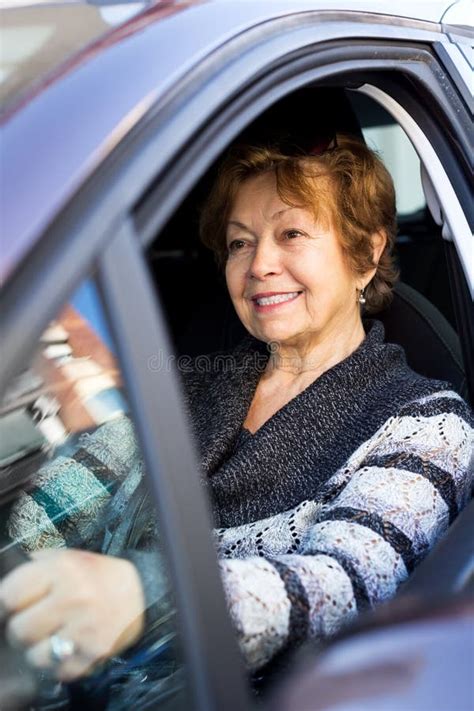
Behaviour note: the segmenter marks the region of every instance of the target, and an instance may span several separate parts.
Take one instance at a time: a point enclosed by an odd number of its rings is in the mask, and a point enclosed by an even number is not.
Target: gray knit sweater
[[[358,611],[390,597],[442,534],[471,495],[473,468],[473,417],[467,405],[446,384],[421,377],[408,368],[402,348],[385,343],[382,323],[366,322],[367,338],[353,354],[326,372],[267,421],[254,435],[241,429],[267,356],[265,346],[249,337],[230,357],[215,357],[211,364],[185,376],[189,402],[216,524],[215,537],[227,599],[242,650],[249,667],[258,668],[288,644],[333,633]]]
[[[244,658],[251,669],[259,668],[289,644],[330,635],[361,610],[389,598],[446,529],[470,496],[473,476],[473,421],[470,409],[446,384],[422,378],[408,368],[401,347],[385,344],[382,324],[366,322],[366,339],[352,355],[329,370],[270,418],[253,436],[241,429],[268,355],[265,345],[249,337],[233,353],[197,359],[185,379],[189,407],[202,460],[204,486],[208,488],[215,520],[215,540],[227,600]],[[123,551],[154,538],[149,525],[155,515],[142,507],[140,451],[128,418],[103,425],[95,434],[82,440],[79,450],[70,457],[59,457],[40,471],[35,491],[23,494],[13,508],[9,521],[10,535],[28,550],[59,545],[93,545],[88,532],[94,519],[107,523],[105,539],[99,541],[98,551],[128,556],[139,568],[149,610],[149,624],[166,597],[166,578],[156,565],[156,555],[143,550]],[[75,499],[74,487],[78,487],[77,504],[58,518],[52,514]],[[136,543],[131,542],[127,522],[133,518]],[[92,498],[94,504],[85,512],[79,501]],[[100,505],[107,509],[99,516]],[[84,497],[84,486],[91,496]]]

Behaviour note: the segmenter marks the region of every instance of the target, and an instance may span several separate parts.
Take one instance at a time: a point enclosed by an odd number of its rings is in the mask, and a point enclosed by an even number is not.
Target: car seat
[[[445,317],[421,294],[405,283],[399,282],[395,288],[392,302],[388,307],[373,316],[384,324],[387,342],[399,344],[404,348],[408,363],[413,370],[427,377],[449,382],[464,399],[468,396],[466,377],[464,371],[459,338]],[[212,300],[200,306],[178,341],[178,352],[194,356],[222,350],[226,351],[232,349],[245,336],[246,332],[234,311],[232,304],[223,287],[217,288]]]

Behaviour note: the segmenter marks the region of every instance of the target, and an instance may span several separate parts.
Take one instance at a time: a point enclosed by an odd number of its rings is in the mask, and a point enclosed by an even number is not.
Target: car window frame
[[[98,284],[103,300],[124,378],[133,421],[139,434],[147,473],[150,479],[176,598],[180,637],[184,645],[186,668],[191,679],[192,708],[201,711],[217,711],[224,707],[232,711],[251,708],[248,683],[227,610],[210,527],[211,515],[208,501],[203,492],[200,474],[199,458],[192,439],[181,384],[173,367],[150,368],[150,360],[160,352],[164,363],[171,362],[173,352],[164,315],[151,280],[132,220],[127,217],[98,260]],[[122,287],[130,280],[135,286],[132,299],[129,290]],[[166,412],[159,404],[166,400]]]
[[[453,205],[446,203],[446,196],[442,191],[438,193],[439,202],[447,213],[457,212],[459,217],[454,236],[456,243],[448,235],[445,245],[451,291],[458,333],[460,337],[470,399],[474,402],[474,329],[471,318],[472,312],[469,300],[470,287],[466,275],[467,236],[462,230],[470,230],[474,222],[468,174],[469,114],[451,79],[447,77],[439,61],[433,44],[420,47],[419,42],[413,46],[393,40],[386,42],[378,41],[378,71],[386,69],[386,76],[376,74],[373,67],[364,80],[393,98],[417,126],[421,135],[434,146],[439,159],[437,168],[443,173],[443,180],[451,186],[450,195]],[[147,247],[173,212],[212,161],[206,153],[211,149],[216,156],[249,120],[241,121],[239,127],[232,126],[232,115],[237,112],[234,105],[225,117],[219,116],[221,127],[225,126],[220,133],[213,132],[213,126],[206,126],[207,136],[199,135],[193,144],[189,143],[186,151],[147,194],[145,202],[137,205],[135,216],[143,246]],[[390,75],[389,66],[398,60],[397,72],[401,76],[408,75],[410,80],[418,82],[420,91],[429,93],[430,97],[437,101],[437,109],[442,111],[442,125],[434,121],[431,113],[418,102],[415,92],[397,84]],[[249,107],[245,107],[245,99],[242,95],[235,100],[242,106],[241,115],[255,117],[270,105],[265,91],[258,84],[251,87],[256,102]],[[321,76],[327,83],[331,72],[328,66],[322,67]],[[304,82],[295,79],[292,88],[296,89],[311,83],[308,79]],[[419,53],[423,52],[423,61],[413,62],[413,49]],[[464,243],[464,267],[458,251],[460,243]],[[290,89],[281,92],[283,81],[278,87],[278,98],[288,93]],[[341,49],[335,41],[329,51],[335,50],[336,55]],[[275,87],[268,91],[274,101],[276,91]],[[357,76],[363,77],[359,59]],[[344,76],[338,67],[333,73]],[[428,174],[432,173],[430,165],[425,165]],[[346,71],[345,83],[351,83]],[[349,46],[358,46],[358,41],[353,41]],[[374,44],[364,47],[370,52]],[[340,58],[332,56],[332,61],[338,62]],[[343,51],[348,52],[345,44]]]

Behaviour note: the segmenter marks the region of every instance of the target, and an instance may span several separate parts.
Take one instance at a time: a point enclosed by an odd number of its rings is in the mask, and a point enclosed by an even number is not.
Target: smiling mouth
[[[273,306],[276,305],[292,301],[298,297],[301,293],[303,292],[299,291],[285,293],[275,294],[267,296],[253,297],[252,300],[257,307]]]

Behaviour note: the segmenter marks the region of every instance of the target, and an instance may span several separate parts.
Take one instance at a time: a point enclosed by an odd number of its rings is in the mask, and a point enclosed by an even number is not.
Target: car
[[[131,467],[133,436],[123,422],[133,422],[152,491],[177,612],[164,631],[158,654],[168,659],[161,697],[150,695],[140,662],[128,669],[144,690],[137,703],[114,687],[114,676],[59,687],[33,674],[6,641],[1,650],[3,675],[0,707],[72,708],[174,708],[237,711],[258,705],[305,710],[322,682],[320,671],[308,697],[294,697],[291,690],[301,677],[297,656],[289,654],[249,682],[240,658],[227,612],[213,546],[208,502],[198,480],[198,462],[177,373],[193,358],[231,347],[241,336],[216,265],[198,239],[198,211],[225,148],[241,139],[287,134],[298,142],[310,137],[315,126],[335,132],[349,129],[379,150],[393,175],[398,197],[397,257],[402,280],[391,308],[381,315],[389,339],[402,344],[415,371],[449,381],[467,401],[474,402],[474,272],[470,178],[472,26],[468,2],[400,0],[393,10],[378,0],[216,0],[212,2],[149,1],[117,3],[98,2],[2,3],[1,127],[2,349],[0,428],[0,563],[3,574],[25,559],[21,548],[33,551],[45,534],[49,546],[68,546],[70,530],[83,532],[76,516],[90,496],[98,505],[87,514],[100,523],[108,495],[120,482],[91,482],[85,491],[71,473],[85,436],[97,443],[104,432],[121,433],[125,459]],[[415,623],[422,619],[421,609],[435,602],[468,614],[457,596],[472,596],[472,509],[470,505],[400,593],[415,598]],[[41,518],[38,481],[44,486],[46,471],[55,512],[39,532],[25,517],[27,500]],[[461,659],[466,652],[465,637],[454,637],[453,647]],[[396,627],[401,618],[388,605],[386,613]],[[290,691],[271,696],[284,678]],[[184,666],[176,672],[173,655],[184,657]],[[334,643],[334,654],[344,653],[345,640]],[[389,688],[387,703],[396,703],[396,690]]]

